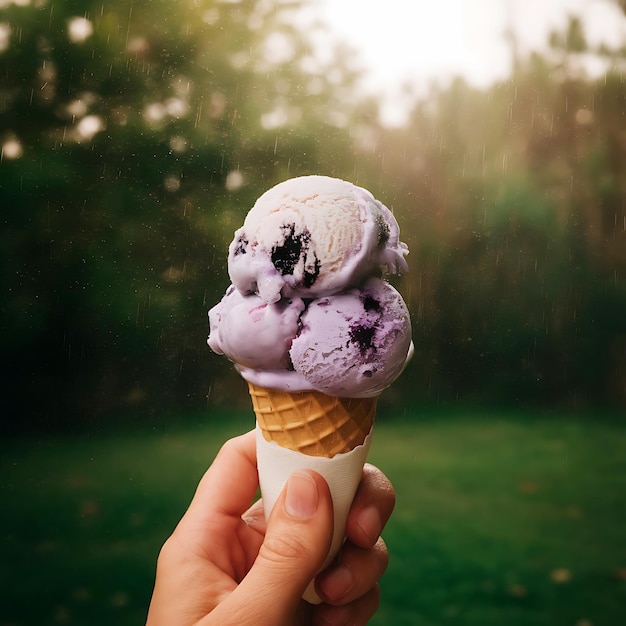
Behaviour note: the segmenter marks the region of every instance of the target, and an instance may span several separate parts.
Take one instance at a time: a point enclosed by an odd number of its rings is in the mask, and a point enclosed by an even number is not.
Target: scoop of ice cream
[[[244,295],[231,285],[220,302],[209,311],[210,334],[208,341],[209,347],[218,354],[223,354],[239,366],[245,368],[276,370],[286,370],[290,363],[288,353],[293,339],[298,332],[300,315],[304,309],[304,302],[298,298],[282,300],[278,303],[268,304],[255,294]]]
[[[300,332],[293,342],[289,352],[294,370],[304,378],[312,387],[329,395],[345,397],[362,397],[378,395],[399,376],[412,352],[410,315],[401,296],[388,282],[372,277],[362,287],[312,301],[302,315]]]
[[[304,176],[285,181],[270,189],[257,200],[229,247],[228,269],[232,282],[241,293],[258,293],[265,302],[276,302],[282,297],[298,296],[308,298],[330,295],[357,285],[369,276],[406,270],[405,256],[408,252],[406,245],[399,240],[399,227],[391,211],[364,189],[342,180],[323,176]]]
[[[262,387],[296,391],[316,390],[331,395],[345,397],[368,397],[378,395],[398,377],[412,353],[410,315],[399,293],[386,281],[370,277],[362,287],[304,302],[301,298],[281,299],[278,303],[268,304],[255,294],[243,295],[232,285],[220,303],[209,312],[211,331],[208,344],[213,350],[228,357],[246,380]]]

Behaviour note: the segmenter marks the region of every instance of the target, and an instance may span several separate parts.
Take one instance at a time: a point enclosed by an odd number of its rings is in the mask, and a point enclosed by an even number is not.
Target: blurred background
[[[615,0],[503,0],[365,3],[354,0],[150,0],[0,0],[0,169],[3,392],[0,469],[1,524],[0,625],[138,623],[144,619],[158,548],[182,513],[202,472],[224,439],[251,426],[250,398],[235,371],[207,348],[207,312],[228,287],[227,245],[259,194],[287,177],[313,173],[341,177],[367,188],[395,213],[410,251],[410,273],[393,281],[406,299],[413,321],[416,356],[401,378],[382,397],[374,460],[392,477],[399,493],[398,513],[387,532],[401,556],[390,568],[377,624],[616,624],[626,618],[626,556],[622,534],[626,516],[626,136],[626,2]]]
[[[287,177],[313,172],[342,177],[368,188],[394,211],[411,251],[411,273],[399,284],[413,314],[418,357],[392,394],[403,401],[470,400],[544,406],[626,405],[626,137],[624,80],[626,20],[616,3],[594,2],[603,10],[608,41],[587,42],[583,19],[564,12],[539,50],[529,50],[516,29],[516,13],[541,24],[541,6],[510,2],[498,29],[487,31],[489,12],[507,3],[479,3],[484,18],[464,3],[453,5],[463,13],[434,20],[442,29],[414,51],[406,39],[391,57],[384,50],[398,22],[427,24],[430,10],[397,10],[375,26],[389,35],[371,36],[356,15],[338,20],[392,72],[396,58],[431,55],[434,71],[416,70],[414,85],[405,59],[406,81],[394,89],[384,81],[378,93],[360,79],[368,67],[338,28],[335,39],[314,16],[319,4],[299,2],[182,2],[174,13],[159,2],[24,2],[3,2],[0,55],[2,82],[0,190],[3,204],[2,351],[7,364],[4,427],[11,429],[65,428],[123,408],[137,414],[234,402],[240,382],[206,347],[207,311],[221,296],[229,282],[225,267],[227,246],[258,194]],[[480,87],[436,64],[438,50],[455,47],[461,58],[490,53],[495,63],[495,83]],[[494,78],[487,58],[479,59],[474,73],[479,84]],[[474,41],[461,30],[464,21],[473,26]]]

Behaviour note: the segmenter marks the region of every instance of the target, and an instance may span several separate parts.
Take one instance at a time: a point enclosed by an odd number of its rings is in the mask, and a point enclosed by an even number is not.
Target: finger
[[[291,623],[304,591],[322,564],[330,546],[333,523],[332,501],[327,483],[319,474],[309,471],[298,471],[291,476],[276,503],[268,521],[267,530],[256,560],[249,572],[235,591],[214,610],[208,623],[250,625],[267,624],[277,625]]]
[[[251,528],[263,536],[267,528],[267,522],[264,511],[263,500],[259,499],[246,511],[241,516],[244,522]]]
[[[372,548],[366,549],[357,547],[348,543],[342,548],[338,561],[316,577],[316,589],[323,600],[333,605],[341,605],[349,603],[366,594],[375,586],[387,568],[388,562],[388,552],[384,540],[380,537],[377,542]]]
[[[381,533],[393,510],[395,503],[395,492],[389,480],[378,468],[370,464],[366,464],[363,470],[363,476],[352,505],[347,525],[346,533],[350,541],[356,545],[367,548],[375,545]],[[267,524],[263,510],[262,500],[257,500],[242,516],[246,523],[260,533],[264,535]]]
[[[258,484],[258,477],[256,467],[256,442],[254,430],[241,436],[228,440],[222,447],[211,465],[201,480],[185,517],[202,521],[214,517],[216,513],[239,517],[248,508],[254,497]]]
[[[152,616],[158,615],[164,618],[158,623],[169,624],[182,623],[180,617],[181,610],[193,622],[209,612],[236,587],[236,581],[244,576],[251,564],[239,553],[238,558],[233,558],[228,549],[238,525],[242,525],[240,514],[249,506],[258,484],[256,470],[255,437],[253,432],[225,443],[199,484],[191,504],[172,535],[165,543],[159,555],[156,584],[150,609]],[[256,554],[262,538],[240,535],[240,541],[247,539],[253,547],[249,553]]]
[[[351,603],[345,605],[335,606],[325,604],[321,604],[313,608],[312,622],[312,626],[365,626],[377,610],[380,602],[380,591],[377,584],[363,596]]]
[[[395,492],[388,478],[377,467],[366,463],[363,470],[363,476],[358,488],[348,516],[346,528],[346,536],[354,545],[366,548],[371,547],[375,545],[395,506]]]

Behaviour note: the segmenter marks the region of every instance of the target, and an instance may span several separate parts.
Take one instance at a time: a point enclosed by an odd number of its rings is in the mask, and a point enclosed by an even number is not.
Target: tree
[[[323,67],[303,69],[308,51],[304,36],[290,24],[290,15],[300,2],[226,1],[171,3],[164,0],[101,3],[70,0],[41,1],[30,3],[4,3],[0,20],[5,43],[0,49],[1,134],[0,191],[4,208],[1,245],[8,255],[0,273],[4,292],[2,350],[11,366],[7,380],[7,425],[27,416],[39,423],[70,423],[128,405],[141,412],[166,406],[202,405],[218,366],[208,355],[206,310],[220,297],[228,281],[225,274],[226,246],[256,195],[288,172],[297,173],[318,167],[318,132],[332,130],[339,147],[341,130],[326,123],[328,110],[342,108]],[[344,73],[349,90],[349,74],[337,60],[337,70]]]
[[[619,72],[609,69],[601,80],[589,78],[575,58],[587,49],[581,22],[573,18],[565,35],[552,37],[554,48],[543,55],[536,53],[518,59],[511,78],[480,92],[459,79],[446,88],[435,87],[424,101],[417,101],[407,128],[382,134],[377,146],[382,185],[396,202],[395,208],[411,252],[412,274],[406,278],[420,359],[413,366],[417,380],[425,381],[422,391],[434,397],[468,397],[500,401],[585,404],[626,402],[625,353],[626,235],[623,138],[624,90]]]

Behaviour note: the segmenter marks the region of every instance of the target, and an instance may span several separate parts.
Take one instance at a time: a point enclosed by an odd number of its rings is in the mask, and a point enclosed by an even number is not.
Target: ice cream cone
[[[258,425],[265,440],[275,442],[282,447],[300,452],[306,455],[331,458],[338,454],[348,452],[362,444],[372,428],[376,410],[377,397],[367,398],[344,398],[331,396],[315,391],[297,392],[293,393],[261,387],[249,382],[248,385]]]

